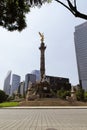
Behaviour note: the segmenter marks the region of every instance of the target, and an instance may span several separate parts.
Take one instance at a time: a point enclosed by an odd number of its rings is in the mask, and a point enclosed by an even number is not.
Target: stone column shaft
[[[42,44],[41,42],[41,46],[39,48],[41,53],[40,60],[40,69],[41,79],[42,81],[44,74],[45,76],[45,55],[44,54],[46,47],[43,42]]]

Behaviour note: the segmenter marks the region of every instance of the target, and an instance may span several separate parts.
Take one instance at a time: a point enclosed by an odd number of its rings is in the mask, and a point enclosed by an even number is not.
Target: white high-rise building
[[[4,81],[4,89],[3,87],[4,92],[8,95],[10,95],[10,85],[11,75],[11,71],[8,71],[7,75]]]
[[[87,91],[87,22],[84,23],[75,27],[74,37],[75,43],[76,55],[77,61],[77,65],[78,69],[79,79],[80,85],[81,85],[83,89]]]
[[[10,95],[14,94],[12,93],[17,93],[19,88],[20,82],[20,76],[15,74],[13,74],[12,77],[12,81],[11,90],[11,94]]]

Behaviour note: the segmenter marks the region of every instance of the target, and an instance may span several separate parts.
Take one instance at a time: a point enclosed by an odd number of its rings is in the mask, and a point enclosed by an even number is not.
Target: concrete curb
[[[1,109],[87,109],[87,106],[49,106],[51,107],[47,106],[39,106],[31,107],[23,106],[21,107],[4,107],[0,108]]]

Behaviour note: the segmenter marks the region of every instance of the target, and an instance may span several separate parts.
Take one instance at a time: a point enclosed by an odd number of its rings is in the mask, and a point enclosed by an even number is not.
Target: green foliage
[[[6,101],[8,96],[6,95],[4,91],[0,90],[0,103],[4,102],[5,101]]]
[[[41,5],[47,2],[49,3],[53,0],[0,0],[0,26],[1,26],[7,29],[7,30],[12,31],[16,30],[21,31],[27,26],[26,23],[26,13],[30,12],[30,7],[35,7],[33,6],[41,7]],[[66,0],[62,2],[62,0],[54,0],[69,10],[75,17],[79,17],[87,20],[87,15],[82,13],[79,13],[81,12],[77,10],[77,7],[76,0]]]
[[[87,91],[85,92],[84,93],[84,100],[87,101]]]
[[[43,4],[47,2],[49,3],[53,0],[0,0],[0,26],[2,26],[7,29],[7,30],[12,31],[16,30],[21,31],[26,27],[26,12],[27,14],[30,10],[30,7],[38,6],[39,7]],[[77,5],[76,6],[76,1],[74,1],[68,0],[67,2],[63,2],[60,0],[54,0],[56,1],[62,5],[63,6],[67,8],[75,17],[79,17],[87,20],[87,15],[79,12],[76,7]],[[66,3],[68,4],[65,4]]]
[[[78,101],[83,101],[84,99],[84,90],[81,88],[79,88],[76,92],[76,97]]]
[[[70,96],[70,91],[67,91],[62,89],[57,91],[57,95],[59,98],[66,99],[66,96]]]
[[[2,26],[8,30],[11,31],[15,30],[19,30],[20,31],[26,27],[25,16],[25,14],[29,12],[29,9],[28,0],[0,0],[0,26]]]
[[[19,103],[17,102],[3,102],[5,103],[0,103],[0,107],[9,107],[18,106]]]

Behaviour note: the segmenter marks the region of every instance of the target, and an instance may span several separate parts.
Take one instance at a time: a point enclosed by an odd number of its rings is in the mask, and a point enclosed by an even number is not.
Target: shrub
[[[76,92],[76,97],[78,101],[83,101],[84,99],[84,90],[81,88],[79,88]]]
[[[58,90],[57,93],[57,97],[64,99],[66,99],[66,96],[70,96],[70,91],[68,91],[61,89],[62,90]]]
[[[84,100],[87,101],[87,91],[85,92],[84,93]]]
[[[0,90],[0,103],[1,103],[7,100],[8,95],[6,95],[4,91]]]

